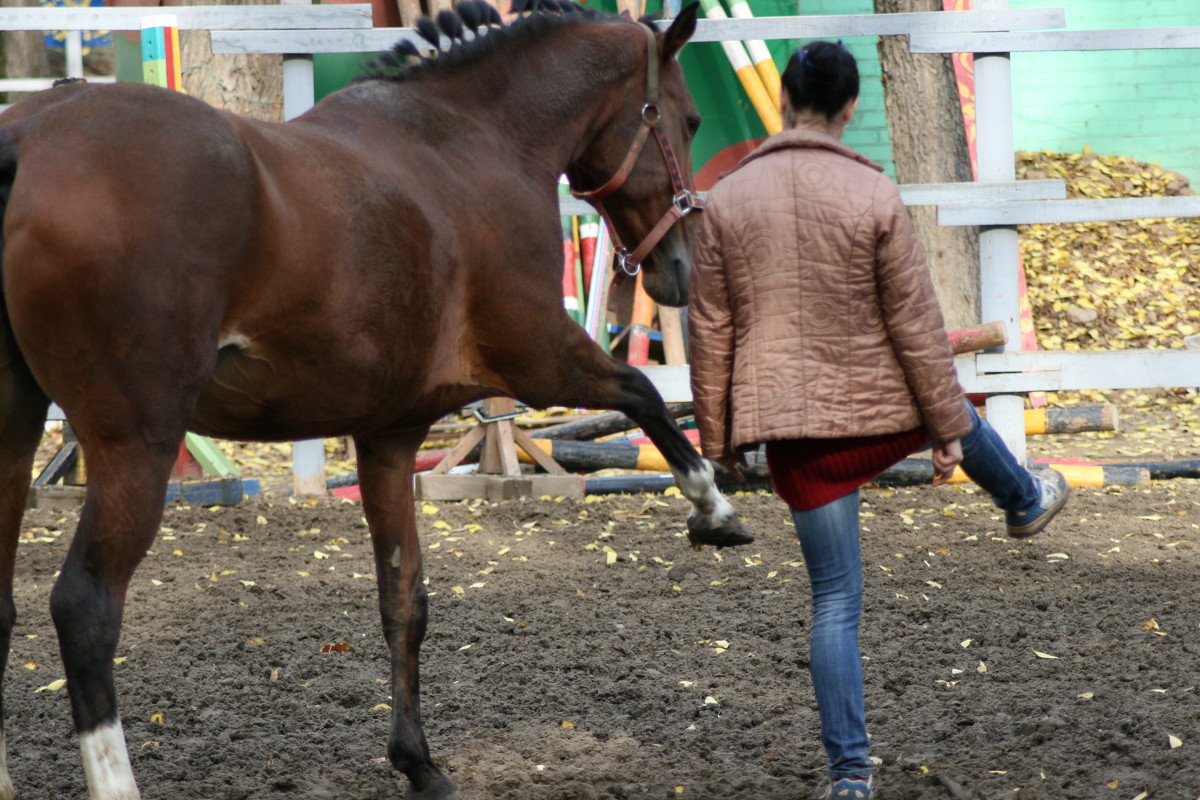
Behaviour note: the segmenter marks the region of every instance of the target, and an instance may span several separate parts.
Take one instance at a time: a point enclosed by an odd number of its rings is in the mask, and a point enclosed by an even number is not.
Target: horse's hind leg
[[[0,681],[3,676],[8,660],[16,612],[13,596],[13,575],[20,528],[30,486],[33,461],[42,432],[49,401],[34,381],[7,334],[7,344],[0,345],[0,351],[7,359],[0,367]],[[3,728],[0,727],[0,800],[11,800],[15,796],[7,766]],[[3,703],[0,697],[0,726],[4,723]]]
[[[409,779],[408,797],[424,800],[443,800],[459,796],[456,787],[432,762],[422,726],[419,691],[419,650],[426,631],[427,599],[413,502],[412,475],[414,457],[426,433],[424,429],[393,437],[356,437],[358,468],[364,511],[373,541],[383,632],[391,654],[392,713],[388,747],[390,762]]]
[[[56,627],[83,764],[91,800],[137,800],[139,794],[131,768],[117,706],[112,666],[119,637],[126,593],[132,575],[153,541],[162,517],[166,485],[183,436],[182,426],[177,434],[150,441],[135,433],[114,439],[96,435],[90,427],[75,426],[88,460],[87,494],[76,533],[51,596],[51,612]]]

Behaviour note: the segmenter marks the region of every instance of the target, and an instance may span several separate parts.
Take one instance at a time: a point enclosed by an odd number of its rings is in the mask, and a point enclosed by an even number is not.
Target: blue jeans
[[[863,681],[858,636],[862,604],[863,585],[859,533],[859,493],[855,491],[816,509],[791,512],[810,578],[813,603],[813,619],[810,643],[810,670],[819,713],[830,778],[865,777],[871,774],[870,745],[866,730]],[[1006,510],[1022,510],[1039,502],[1037,482],[1014,458],[998,435],[968,404],[973,421],[973,430],[962,439],[964,471],[990,495],[999,507]]]
[[[971,403],[965,402],[974,423],[972,431],[961,439],[963,454],[962,469],[970,478],[990,495],[997,506],[1005,510],[1026,510],[1039,502],[1040,495],[1037,483],[1031,473],[1018,463],[994,429],[980,417]]]

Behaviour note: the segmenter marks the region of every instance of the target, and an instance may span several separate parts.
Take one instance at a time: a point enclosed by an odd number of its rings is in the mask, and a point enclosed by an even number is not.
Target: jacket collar
[[[775,152],[796,148],[825,149],[856,161],[882,173],[882,167],[846,145],[841,140],[822,132],[805,128],[794,128],[785,130],[772,136],[739,162],[732,172],[736,171],[752,161]]]

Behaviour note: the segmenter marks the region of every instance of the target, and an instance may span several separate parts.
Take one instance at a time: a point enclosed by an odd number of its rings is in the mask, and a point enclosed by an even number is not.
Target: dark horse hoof
[[[435,775],[424,781],[421,790],[417,790],[411,780],[409,787],[404,796],[406,800],[458,800],[460,796],[456,786],[452,781],[440,773]]]
[[[750,544],[755,541],[755,537],[748,532],[737,517],[732,515],[722,520],[693,514],[689,517],[687,536],[694,550],[701,550],[704,545],[710,545],[720,549]]]

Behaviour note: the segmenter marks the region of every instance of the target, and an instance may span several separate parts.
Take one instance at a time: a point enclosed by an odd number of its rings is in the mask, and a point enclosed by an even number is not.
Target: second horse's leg
[[[427,601],[413,501],[412,473],[415,454],[425,436],[424,430],[403,436],[359,438],[355,437],[363,507],[373,541],[383,632],[391,653],[392,722],[387,751],[392,765],[407,776],[410,783],[408,797],[421,800],[447,800],[459,796],[455,785],[432,763],[421,720],[419,685],[419,654],[427,623]]]
[[[113,659],[119,638],[126,592],[131,577],[156,535],[163,511],[167,480],[183,435],[152,445],[133,437],[115,442],[99,437],[89,437],[80,429],[80,439],[89,461],[87,494],[76,533],[51,596],[51,612],[57,630],[74,719],[91,800],[137,800],[139,794],[131,768],[119,715],[112,673]]]
[[[17,617],[13,597],[13,575],[21,524],[30,486],[33,461],[41,435],[49,401],[37,386],[20,357],[11,357],[9,363],[0,370],[0,678],[4,673],[9,656],[12,631]],[[0,728],[0,800],[11,800],[16,796],[8,772],[3,728]],[[0,725],[3,725],[3,705],[0,701]],[[15,353],[15,348],[9,347],[6,352]]]

